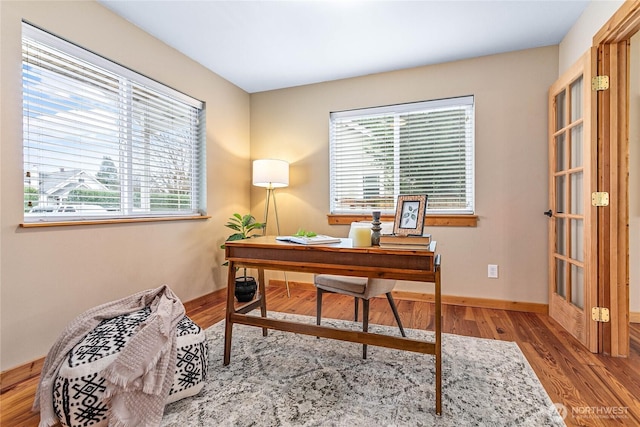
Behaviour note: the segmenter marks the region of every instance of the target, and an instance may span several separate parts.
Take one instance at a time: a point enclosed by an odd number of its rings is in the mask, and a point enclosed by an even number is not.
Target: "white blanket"
[[[109,426],[119,427],[140,426],[157,426],[161,422],[165,401],[172,385],[176,359],[176,326],[185,314],[184,306],[168,286],[164,285],[156,289],[147,290],[119,300],[107,303],[91,309],[80,315],[69,324],[51,348],[45,360],[33,407],[33,411],[40,411],[40,427],[49,427],[59,421],[53,409],[53,384],[62,363],[69,351],[103,320],[130,313],[145,307],[151,307],[151,314],[126,344],[113,363],[102,372],[107,384],[105,396],[108,400],[110,408],[108,415]]]

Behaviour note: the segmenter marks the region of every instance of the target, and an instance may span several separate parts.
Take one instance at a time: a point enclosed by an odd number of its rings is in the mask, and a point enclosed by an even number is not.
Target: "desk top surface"
[[[351,239],[342,239],[339,243],[316,245],[308,245],[279,241],[273,236],[263,236],[255,238],[225,242],[225,257],[232,264],[260,268],[304,272],[387,278],[403,280],[432,281],[435,270],[435,252],[436,242],[431,242],[429,250],[420,250],[392,249],[376,247],[352,247]]]
[[[418,254],[424,256],[433,255],[436,247],[436,240],[430,243],[429,250],[413,249],[384,248],[379,246],[359,247],[354,247],[351,239],[342,237],[340,243],[314,244],[302,244],[285,241],[276,240],[276,236],[261,236],[248,239],[225,242],[225,246],[237,246],[300,250],[314,250],[321,251],[370,253],[376,254],[385,253],[398,253],[408,256]]]

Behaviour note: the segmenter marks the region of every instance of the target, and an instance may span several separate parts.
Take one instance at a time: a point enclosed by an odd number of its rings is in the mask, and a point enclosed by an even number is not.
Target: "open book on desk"
[[[325,235],[317,235],[312,237],[300,236],[277,236],[276,240],[282,241],[286,241],[296,243],[307,245],[337,243],[342,242],[340,238],[333,237]]]

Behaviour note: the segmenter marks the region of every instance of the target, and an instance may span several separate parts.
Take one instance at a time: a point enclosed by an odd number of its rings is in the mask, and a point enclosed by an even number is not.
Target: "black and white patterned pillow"
[[[105,388],[105,380],[100,374],[116,357],[134,333],[137,326],[150,315],[151,311],[148,307],[132,313],[103,321],[71,350],[57,376],[54,385],[54,409],[63,426],[72,427],[94,427],[107,425],[106,415],[109,408],[101,401]],[[186,316],[177,325],[177,357],[174,379],[166,404],[200,393],[206,378],[208,358],[208,349],[204,331]]]

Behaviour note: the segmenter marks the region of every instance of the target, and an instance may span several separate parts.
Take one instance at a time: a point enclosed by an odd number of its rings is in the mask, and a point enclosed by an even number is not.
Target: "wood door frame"
[[[600,323],[600,352],[618,357],[628,356],[629,352],[629,153],[629,49],[630,39],[640,28],[640,1],[626,1],[593,38],[593,45],[598,51],[598,60],[597,69],[598,75],[609,75],[610,89],[597,92],[598,191],[608,191],[610,196],[610,204],[608,208],[599,208],[598,218],[599,264],[598,274],[599,292],[599,306],[610,308],[610,323]]]

